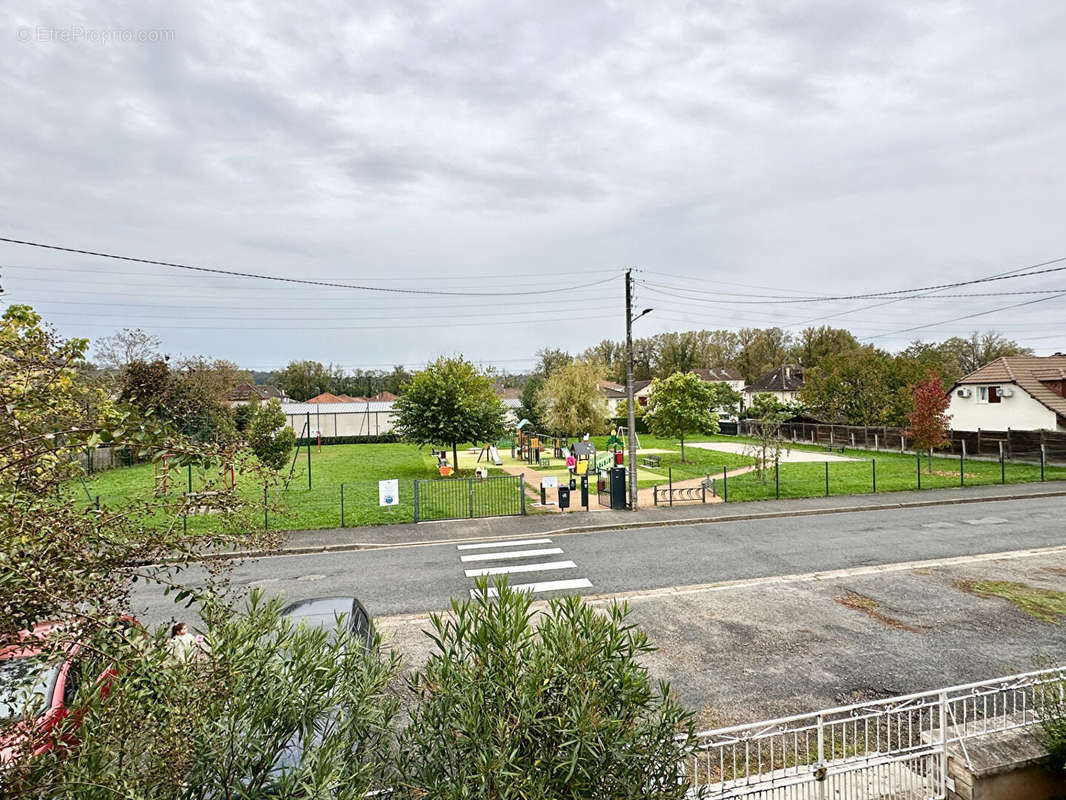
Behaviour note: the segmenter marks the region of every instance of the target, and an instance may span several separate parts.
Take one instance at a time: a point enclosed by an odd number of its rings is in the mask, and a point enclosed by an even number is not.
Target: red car
[[[0,736],[0,766],[9,763],[27,753],[35,755],[51,750],[59,741],[70,744],[75,741],[68,728],[61,736],[58,730],[62,721],[72,713],[79,719],[83,709],[71,710],[78,676],[74,665],[80,646],[76,643],[67,647],[60,661],[49,662],[40,658],[45,649],[45,639],[63,625],[54,621],[36,624],[32,631],[23,632],[16,641],[0,642],[0,724],[6,729]],[[102,693],[106,695],[110,678],[116,673],[109,667],[98,678]],[[131,618],[126,624],[136,624]]]

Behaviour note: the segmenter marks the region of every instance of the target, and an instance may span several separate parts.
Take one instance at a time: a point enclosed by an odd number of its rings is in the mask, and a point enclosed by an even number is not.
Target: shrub
[[[601,615],[574,596],[553,600],[535,627],[530,594],[511,590],[502,579],[491,592],[482,580],[478,599],[452,604],[452,618],[431,617],[437,650],[408,683],[419,699],[398,748],[401,785],[410,797],[551,800],[570,798],[682,798],[689,788],[678,779],[687,741],[693,734],[691,716],[678,705],[663,682],[655,689],[637,658],[652,649],[645,636],[626,621],[627,607],[613,604]]]

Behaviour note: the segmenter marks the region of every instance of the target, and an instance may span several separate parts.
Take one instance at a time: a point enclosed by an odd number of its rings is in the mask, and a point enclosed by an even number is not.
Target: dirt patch
[[[882,606],[879,602],[872,598],[849,589],[844,594],[834,598],[836,603],[864,614],[888,627],[913,633],[920,633],[928,629],[921,627],[914,626],[886,614],[881,611]]]
[[[982,598],[997,597],[1011,602],[1015,607],[1036,619],[1058,625],[1061,619],[1066,616],[1066,592],[1036,587],[1021,582],[961,579],[954,582],[955,588]]]

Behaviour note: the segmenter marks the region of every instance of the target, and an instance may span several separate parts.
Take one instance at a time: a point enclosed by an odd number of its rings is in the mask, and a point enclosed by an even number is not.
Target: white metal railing
[[[1066,685],[1066,665],[987,681],[702,732],[697,735],[685,772],[700,797],[763,800],[797,800],[809,798],[873,798],[888,796],[902,800],[935,800],[946,796],[948,748],[956,744],[967,762],[966,742],[984,735],[1030,726],[1038,722],[1036,696],[1038,687],[1049,684]]]

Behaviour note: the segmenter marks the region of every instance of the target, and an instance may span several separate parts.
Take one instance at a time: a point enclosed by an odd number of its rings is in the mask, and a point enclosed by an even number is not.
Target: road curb
[[[534,532],[538,535],[555,536],[622,530],[722,523],[901,509],[1058,497],[1066,496],[1066,489],[1046,492],[967,497],[933,498],[927,500],[807,509],[799,509],[676,519],[646,520],[597,525],[582,525]],[[349,542],[333,545],[323,545],[288,547],[276,550],[227,551],[200,556],[197,561],[216,561],[319,554],[325,553],[404,548],[485,541],[504,541],[530,537],[530,531],[515,534],[388,543],[371,543]]]

